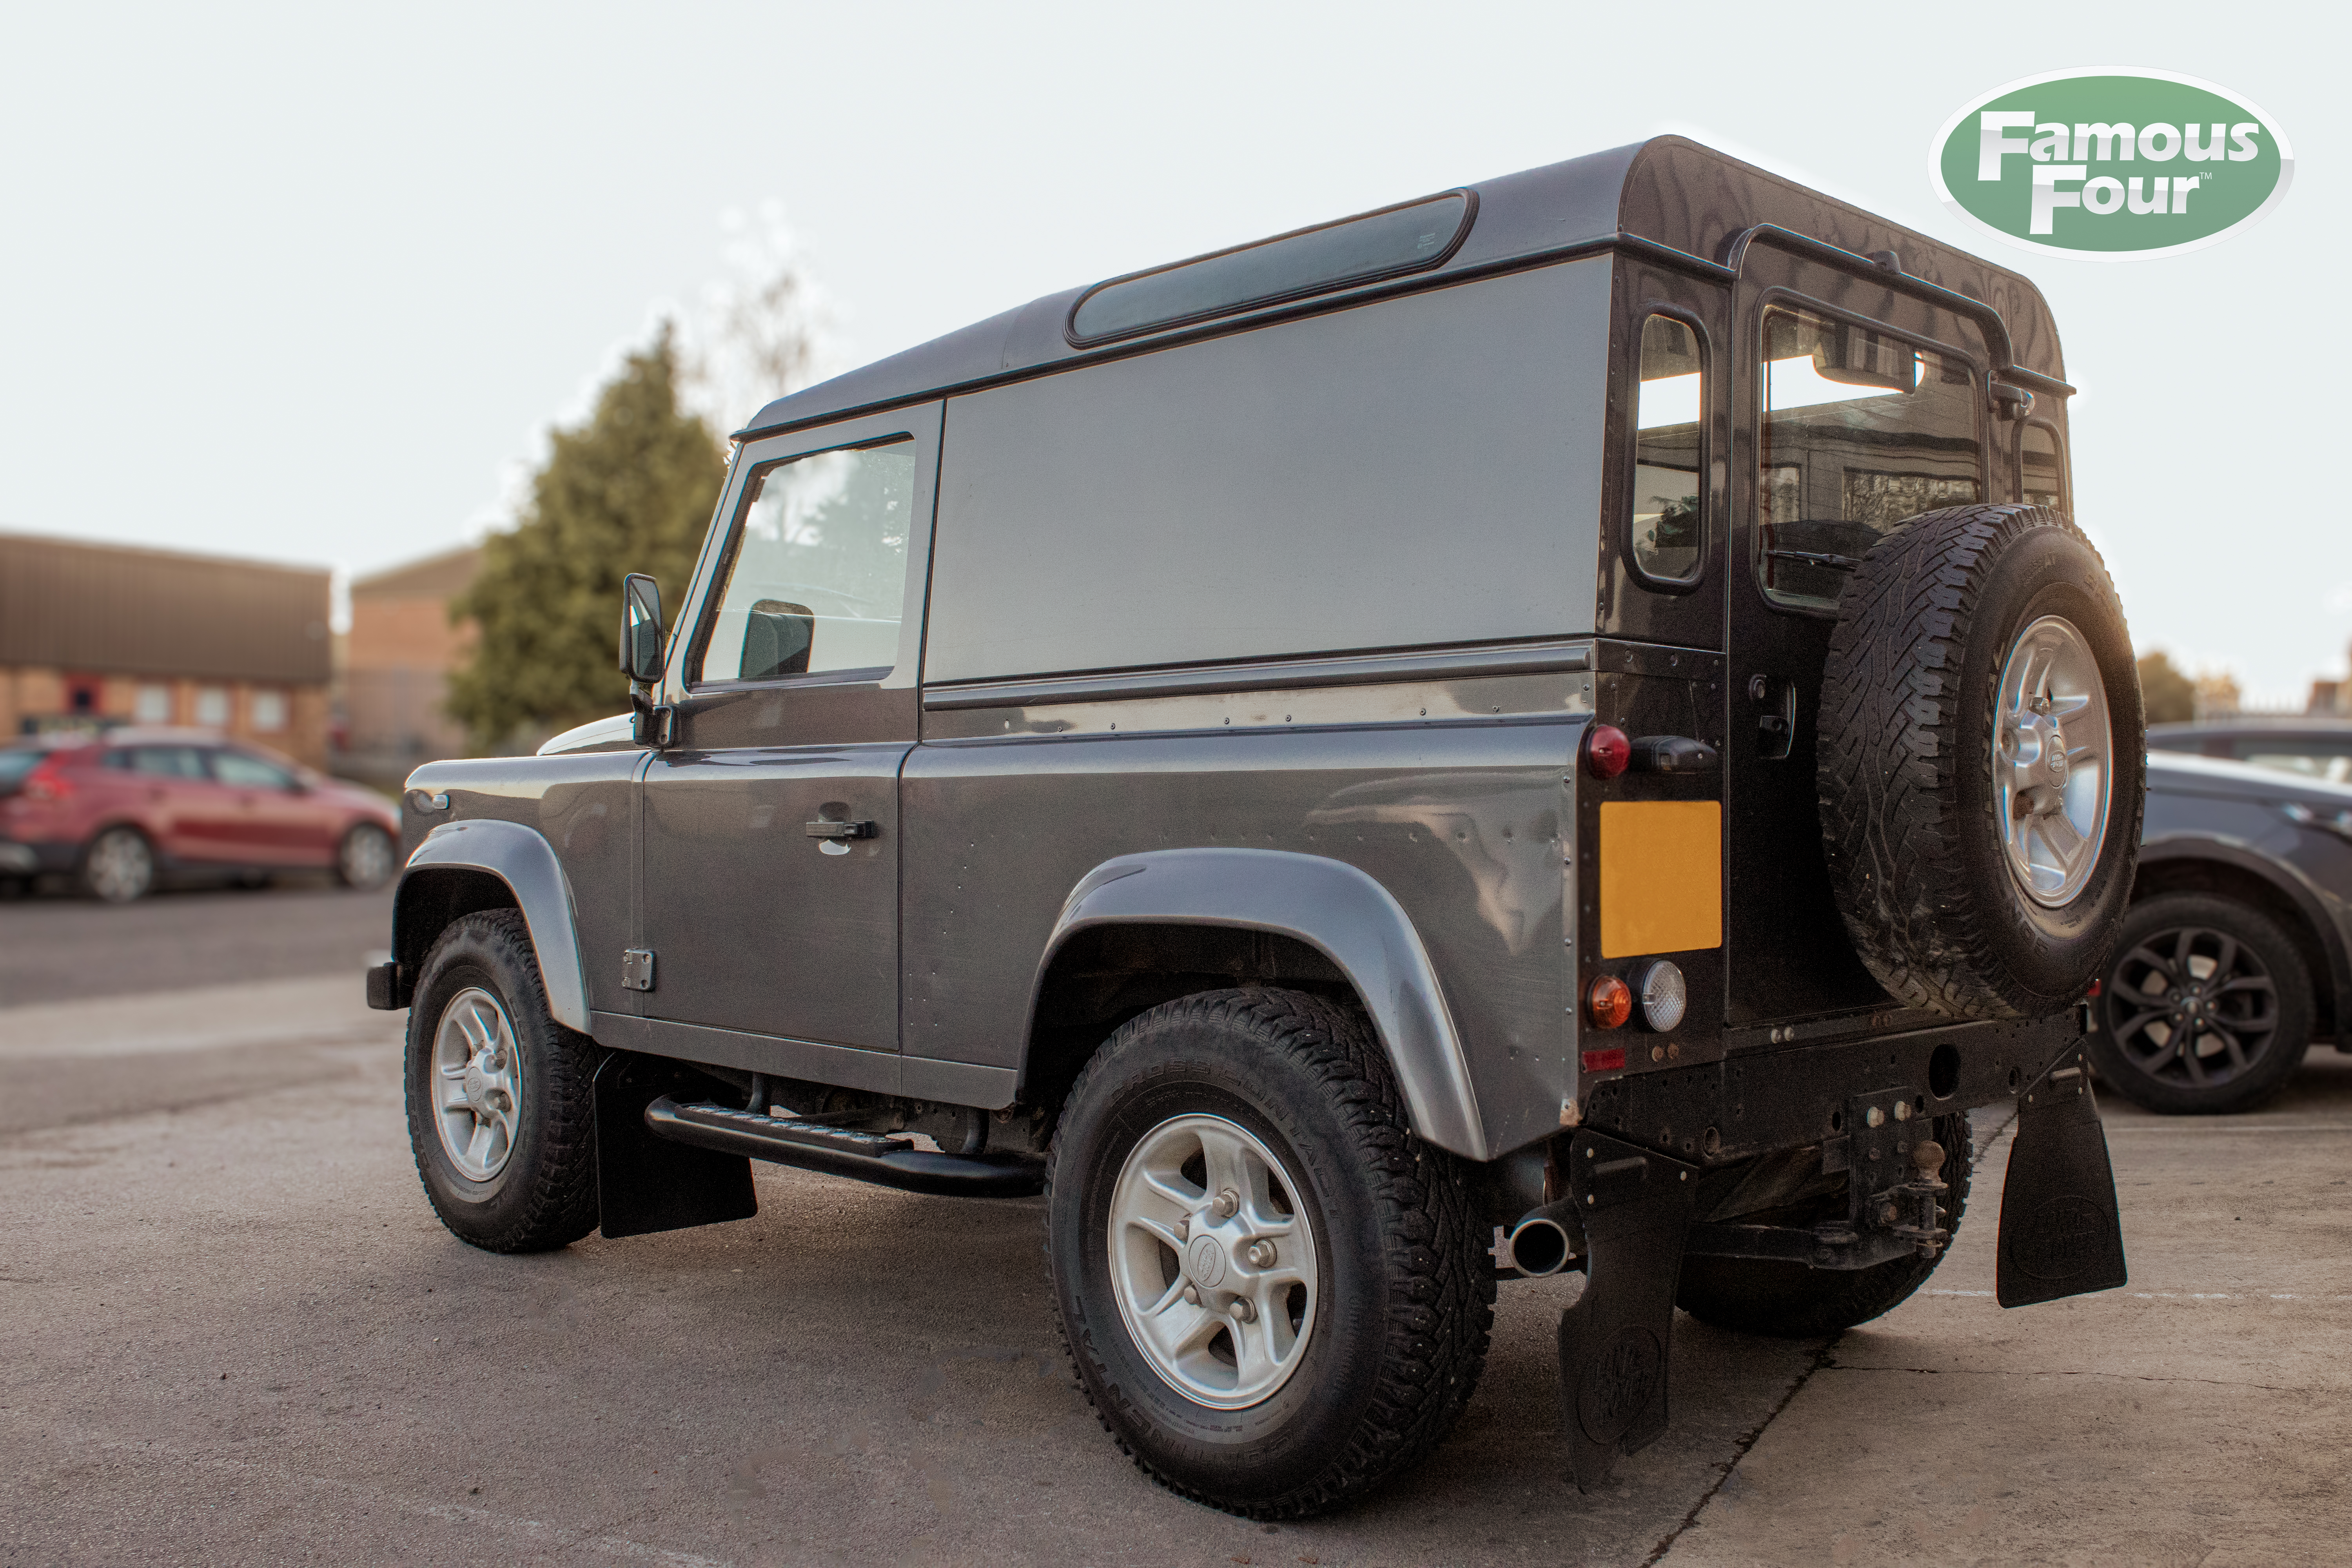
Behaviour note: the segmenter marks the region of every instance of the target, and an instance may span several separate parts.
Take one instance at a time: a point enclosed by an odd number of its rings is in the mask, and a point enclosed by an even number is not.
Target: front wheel
[[[337,880],[347,888],[371,891],[384,885],[394,870],[395,850],[391,835],[374,823],[362,823],[346,833],[338,847],[334,868]]]
[[[550,1014],[529,930],[518,910],[498,910],[468,914],[444,931],[425,963],[410,1011],[406,1047],[406,1099],[413,1152],[426,1194],[445,1226],[462,1240],[497,1253],[557,1249],[583,1236],[599,1223],[593,1098],[594,1042],[559,1025]]]
[[[1360,1016],[1312,995],[1251,988],[1205,994],[1165,1004],[1129,1022],[1101,1048],[1073,1087],[1048,1163],[1047,1242],[1056,1308],[1080,1383],[1108,1430],[1150,1475],[1181,1493],[1250,1518],[1292,1518],[1357,1496],[1433,1447],[1462,1411],[1484,1365],[1495,1292],[1459,1163],[1412,1135],[1389,1068]]]

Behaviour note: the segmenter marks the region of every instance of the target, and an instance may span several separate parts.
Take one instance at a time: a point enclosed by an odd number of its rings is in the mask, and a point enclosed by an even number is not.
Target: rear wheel
[[[85,849],[78,875],[82,889],[89,896],[113,904],[134,901],[152,889],[156,868],[152,849],[145,837],[134,827],[116,826],[99,832]]]
[[[2088,1049],[2102,1083],[2144,1108],[2164,1113],[2226,1113],[2254,1109],[2280,1092],[2309,1047],[2314,1010],[2309,974],[2291,939],[2270,919],[2244,904],[2207,894],[2175,893],[2154,896],[2135,906],[2127,917],[2102,995],[2105,1027],[2088,1037]]]
[[[1811,1338],[1835,1333],[1881,1316],[1921,1289],[1949,1247],[1934,1258],[1901,1257],[1859,1270],[1827,1270],[1776,1260],[1702,1257],[1685,1258],[1676,1303],[1699,1320],[1728,1330],[1780,1338]],[[1950,1188],[1939,1204],[1945,1226],[1956,1235],[1965,1209],[1972,1170],[1972,1148],[1965,1115],[1939,1118],[1932,1123],[1932,1136],[1948,1152],[1938,1176]],[[1809,1224],[1846,1218],[1849,1199],[1842,1190],[1812,1214],[1773,1216],[1774,1223]]]
[[[471,1244],[498,1253],[557,1249],[583,1236],[598,1223],[593,1095],[597,1050],[593,1041],[561,1026],[550,1015],[529,931],[519,911],[499,910],[467,915],[446,929],[427,955],[410,1011],[406,1052],[407,1110],[414,1157],[429,1199],[448,1230]]]
[[[1095,1056],[1072,1089],[1049,1161],[1047,1248],[1058,1315],[1081,1384],[1108,1430],[1150,1475],[1185,1495],[1252,1518],[1290,1518],[1356,1497],[1434,1446],[1463,1410],[1484,1364],[1494,1291],[1460,1163],[1412,1136],[1386,1062],[1360,1016],[1307,994],[1255,989],[1205,994],[1160,1005],[1129,1022]]]

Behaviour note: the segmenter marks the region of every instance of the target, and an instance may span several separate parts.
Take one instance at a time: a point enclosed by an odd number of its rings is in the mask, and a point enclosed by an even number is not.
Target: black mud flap
[[[1580,1300],[1563,1312],[1559,1330],[1563,1432],[1570,1446],[1573,1477],[1580,1491],[1590,1491],[1607,1481],[1618,1455],[1636,1452],[1663,1433],[1668,1418],[1668,1365],[1675,1300],[1696,1184],[1692,1167],[1586,1130],[1570,1142],[1569,1185],[1587,1241],[1587,1284]]]
[[[712,1080],[685,1064],[621,1051],[611,1056],[599,1068],[594,1082],[601,1231],[608,1239],[753,1217],[757,1211],[749,1158],[656,1138],[644,1121],[646,1105],[665,1094],[706,1095],[715,1087]]]
[[[2011,1308],[2122,1286],[2127,1279],[2112,1169],[2094,1093],[2078,1052],[2070,1052],[2021,1096],[2002,1198],[1995,1296],[2001,1307]]]

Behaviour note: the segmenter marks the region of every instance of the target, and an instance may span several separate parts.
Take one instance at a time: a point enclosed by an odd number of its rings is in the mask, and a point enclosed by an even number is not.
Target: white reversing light
[[[1684,1019],[1687,1004],[1687,983],[1677,964],[1663,960],[1650,964],[1640,976],[1639,994],[1643,1020],[1650,1029],[1659,1032],[1672,1031]]]

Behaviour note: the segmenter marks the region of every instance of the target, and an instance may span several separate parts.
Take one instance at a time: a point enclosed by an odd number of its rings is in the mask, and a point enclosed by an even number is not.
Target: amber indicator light
[[[1588,995],[1588,1012],[1592,1023],[1600,1028],[1614,1028],[1624,1025],[1630,1017],[1633,1002],[1633,993],[1623,981],[1613,975],[1604,974],[1594,980]]]
[[[1605,1049],[1588,1050],[1581,1052],[1581,1067],[1587,1073],[1622,1069],[1625,1066],[1626,1051],[1622,1047]]]
[[[1589,726],[1584,744],[1584,759],[1587,769],[1596,778],[1606,780],[1621,776],[1630,765],[1631,741],[1623,731],[1612,725],[1602,723]]]

